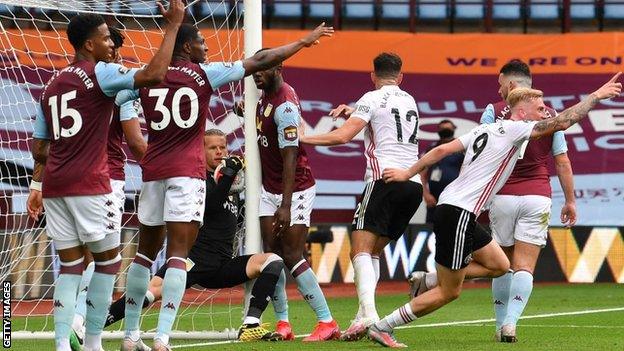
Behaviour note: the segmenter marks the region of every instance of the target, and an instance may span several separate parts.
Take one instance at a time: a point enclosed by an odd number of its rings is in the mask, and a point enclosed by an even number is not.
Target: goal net
[[[12,322],[13,338],[28,337],[44,338],[53,336],[52,298],[54,283],[59,271],[59,263],[51,241],[46,235],[45,216],[37,223],[28,218],[26,211],[26,200],[34,163],[30,151],[36,105],[43,86],[56,70],[62,69],[73,60],[73,51],[66,37],[65,27],[73,15],[86,12],[102,14],[109,25],[121,29],[126,39],[121,52],[125,66],[137,67],[147,62],[157,50],[162,37],[163,21],[157,10],[156,2],[147,0],[0,0],[0,244],[0,279],[12,282]],[[193,288],[186,293],[174,329],[188,338],[233,338],[241,319],[243,287],[218,291]],[[242,0],[200,1],[188,0],[186,21],[198,25],[206,39],[209,50],[208,61],[233,61],[243,58]],[[126,271],[137,249],[137,216],[138,194],[141,184],[141,169],[126,148],[128,159],[126,167],[126,198],[121,235],[123,264],[115,284],[115,300],[123,293],[126,282]],[[220,88],[210,99],[210,116],[206,128],[219,128],[227,134],[230,152],[242,154],[244,141],[243,119],[231,113],[233,102],[242,96],[243,83],[235,83]],[[146,331],[154,330],[160,305],[156,304],[143,312],[141,330]],[[105,337],[121,336],[122,322],[109,326]],[[235,243],[235,252],[241,252],[245,228],[242,224]],[[164,263],[163,251],[154,266],[154,271]]]

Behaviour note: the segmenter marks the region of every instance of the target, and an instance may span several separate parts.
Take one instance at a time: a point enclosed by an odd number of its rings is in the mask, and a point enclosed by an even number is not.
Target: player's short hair
[[[523,102],[529,102],[532,100],[543,97],[543,92],[539,90],[528,88],[523,87],[519,87],[510,91],[507,97],[507,103],[512,109],[520,103]]]
[[[114,48],[119,48],[123,46],[125,38],[119,29],[115,27],[109,27],[110,37],[114,44]]]
[[[500,72],[502,75],[513,78],[517,82],[526,87],[531,87],[532,83],[532,77],[529,66],[525,62],[515,59],[510,61],[501,67]]]
[[[174,52],[178,52],[182,51],[184,44],[189,43],[197,37],[199,30],[196,26],[188,23],[183,23],[180,27],[177,34],[174,47]]]
[[[401,72],[402,64],[402,60],[397,54],[393,53],[383,52],[374,58],[373,62],[374,70],[375,75],[382,78],[396,78]]]
[[[456,126],[451,120],[447,119],[445,119],[441,120],[438,124],[439,125],[447,123],[452,125],[455,129],[456,127]]]
[[[209,129],[205,131],[204,136],[219,136],[226,137],[225,133],[219,129],[213,128],[214,129]]]
[[[101,25],[106,23],[104,19],[101,15],[95,14],[85,13],[83,14],[79,14],[71,18],[66,30],[69,41],[76,51],[82,48],[85,43]]]

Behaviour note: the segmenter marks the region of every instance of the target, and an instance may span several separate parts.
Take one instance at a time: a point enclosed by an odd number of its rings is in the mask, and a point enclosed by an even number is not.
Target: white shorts
[[[513,246],[515,240],[536,245],[543,248],[546,244],[551,208],[551,199],[547,197],[536,195],[526,195],[522,196],[508,195],[495,195],[491,203],[489,215],[493,237],[499,245],[506,247]]]
[[[124,189],[125,185],[125,181],[111,179],[110,182],[113,196],[115,197],[117,208],[120,213],[119,220],[119,227],[121,230],[121,223],[124,210],[125,206],[125,191]]]
[[[315,185],[307,189],[293,193],[292,197],[291,212],[291,220],[290,225],[303,224],[308,227],[310,226],[310,221],[313,204],[316,192]],[[266,191],[263,186],[260,199],[259,212],[259,217],[273,216],[280,205],[282,201],[282,194],[274,194]]]
[[[139,201],[138,216],[140,223],[149,226],[156,226],[163,225],[167,222],[189,222],[196,221],[202,225],[205,207],[204,205],[206,194],[205,181],[197,178],[183,177],[174,177],[161,180],[145,182],[142,185]]]
[[[81,244],[95,242],[107,239],[101,246],[103,251],[119,246],[121,215],[119,197],[113,192],[107,194],[97,195],[73,196],[50,198],[44,198],[43,201],[46,213],[46,223],[47,235],[54,241],[56,250],[60,250],[83,245]]]

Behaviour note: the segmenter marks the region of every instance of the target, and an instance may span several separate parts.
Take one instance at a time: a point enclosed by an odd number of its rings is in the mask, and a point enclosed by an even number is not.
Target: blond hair
[[[506,100],[511,109],[513,108],[521,102],[529,102],[534,99],[541,98],[543,97],[543,92],[535,89],[522,87],[518,87],[509,92]]]

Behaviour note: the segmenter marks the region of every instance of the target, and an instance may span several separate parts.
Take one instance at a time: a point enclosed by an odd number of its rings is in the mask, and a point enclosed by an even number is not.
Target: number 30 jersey
[[[495,123],[479,125],[466,134],[458,138],[466,151],[459,176],[450,184],[444,190],[440,196],[438,204],[447,204],[456,206],[471,212],[478,216],[485,206],[502,187],[510,176],[518,159],[522,144],[529,139],[534,126],[537,122],[527,121],[500,120]]]

